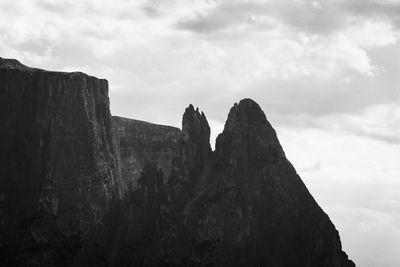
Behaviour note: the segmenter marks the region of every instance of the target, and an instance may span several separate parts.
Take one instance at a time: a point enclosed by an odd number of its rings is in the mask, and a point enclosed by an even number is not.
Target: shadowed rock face
[[[201,178],[207,180],[205,189],[201,189],[189,204],[186,213],[187,226],[195,238],[194,250],[198,253],[192,254],[192,260],[203,266],[217,261],[221,266],[352,266],[342,251],[338,234],[328,217],[320,208],[314,200],[290,163],[286,158],[275,133],[259,106],[251,99],[244,99],[230,110],[223,133],[218,136],[209,174]]]
[[[182,130],[118,117],[110,118],[107,82],[81,73],[50,72],[27,67],[14,60],[0,60],[0,216],[0,265],[5,266],[308,266],[338,267],[355,266],[342,250],[339,235],[331,221],[314,200],[286,157],[275,133],[259,106],[253,100],[245,99],[234,105],[230,111],[223,131],[217,138],[215,152],[209,147],[210,129],[205,115],[190,105],[183,115]]]
[[[159,125],[141,121],[114,116],[113,119],[114,128],[119,140],[120,151],[122,166],[122,177],[126,184],[133,188],[137,187],[137,181],[140,177],[146,162],[153,166],[162,170],[165,182],[171,172],[173,158],[177,155],[178,141],[181,135],[180,129],[174,127]]]
[[[115,201],[121,198],[125,188],[120,179],[120,166],[116,140],[111,129],[111,118],[109,110],[108,87],[107,81],[95,78],[82,73],[72,73],[52,72],[26,67],[17,61],[0,58],[0,165],[1,215],[0,220],[1,246],[6,248],[9,255],[18,254],[18,261],[13,264],[32,265],[41,261],[41,266],[49,264],[58,257],[66,256],[60,260],[67,264],[70,250],[76,249],[75,242],[89,237],[94,230],[102,223],[102,218]]]
[[[116,266],[301,266],[322,266],[329,267],[354,266],[342,250],[339,236],[333,224],[313,199],[293,167],[286,158],[275,132],[258,105],[250,99],[245,99],[231,108],[223,133],[218,136],[215,151],[211,152],[209,144],[209,126],[204,115],[190,105],[184,113],[182,127],[182,136],[179,142],[179,152],[172,163],[173,169],[167,184],[161,183],[156,170],[149,167],[140,178],[137,189],[130,193],[119,209],[120,213],[113,217],[116,231],[111,235],[119,237],[112,240],[107,250],[112,251],[110,264]]]
[[[181,168],[185,173],[183,173],[184,177],[188,177],[192,176],[192,173],[197,173],[203,168],[208,159],[211,154],[210,139],[210,128],[203,112],[200,113],[198,109],[194,110],[194,108],[191,104],[184,112],[182,124],[182,132],[180,160]]]

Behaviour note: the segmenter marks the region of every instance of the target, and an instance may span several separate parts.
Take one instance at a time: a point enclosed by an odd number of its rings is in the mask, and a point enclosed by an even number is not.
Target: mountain
[[[342,250],[339,234],[328,217],[318,205],[286,157],[274,130],[259,105],[250,99],[243,99],[231,108],[223,132],[217,137],[215,151],[210,148],[210,128],[204,113],[190,105],[184,112],[181,129],[118,117],[110,117],[107,82],[81,73],[50,72],[27,67],[14,60],[0,59],[0,112],[2,120],[1,128],[0,195],[1,266],[309,266],[340,267],[355,266]]]
[[[355,266],[342,250],[339,235],[329,218],[317,204],[286,157],[274,130],[257,104],[248,98],[233,106],[229,113],[223,132],[217,138],[215,151],[211,151],[209,143],[210,130],[206,117],[191,105],[186,110],[183,116],[182,131],[177,155],[171,163],[172,171],[167,183],[163,182],[163,172],[150,164],[144,170],[136,188],[122,204],[118,216],[114,216],[115,231],[111,234],[112,239],[107,250],[112,252],[109,257],[113,266],[327,266]]]
[[[27,67],[15,60],[0,58],[0,147],[0,194],[0,242],[3,265],[20,266],[51,266],[55,262],[66,265],[71,261],[70,256],[78,247],[81,240],[88,238],[102,222],[103,216],[125,192],[125,186],[121,179],[121,169],[117,141],[111,129],[111,117],[109,109],[108,88],[107,81],[79,73],[52,72]]]

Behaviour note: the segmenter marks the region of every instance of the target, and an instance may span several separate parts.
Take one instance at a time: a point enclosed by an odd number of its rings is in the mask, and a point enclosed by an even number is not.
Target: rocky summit
[[[181,129],[110,115],[107,82],[81,73],[52,72],[28,67],[14,60],[0,58],[0,147],[0,266],[275,266],[346,267],[355,266],[342,250],[339,234],[327,215],[318,205],[286,157],[275,132],[258,104],[250,99],[243,99],[231,108],[222,133],[218,136],[214,152],[210,146],[210,128],[204,113],[190,105],[184,112]]]

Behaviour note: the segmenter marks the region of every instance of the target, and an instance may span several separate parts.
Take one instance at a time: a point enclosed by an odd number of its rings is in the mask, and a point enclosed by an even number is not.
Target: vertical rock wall
[[[205,115],[196,110],[190,105],[184,112],[182,126],[182,134],[177,144],[178,148],[172,164],[172,171],[166,183],[161,182],[160,173],[153,167],[147,165],[138,181],[138,187],[131,192],[115,214],[113,238],[107,250],[112,251],[110,264],[114,266],[295,266],[350,267],[354,265],[342,250],[339,234],[329,218],[317,204],[286,157],[274,130],[257,104],[248,98],[233,106],[229,113],[224,130],[217,138],[215,151],[211,151],[209,143],[210,131]]]
[[[2,245],[14,249],[16,254],[21,250],[25,251],[30,247],[50,247],[64,239],[81,240],[89,236],[102,222],[103,216],[116,200],[120,199],[125,189],[120,179],[120,164],[116,140],[112,131],[109,105],[107,81],[79,73],[52,72],[29,68],[14,60],[0,59],[0,146],[0,193],[1,209],[0,228]],[[42,257],[51,257],[55,255],[46,255]]]
[[[17,61],[0,58],[0,265],[5,266],[293,266],[351,267],[355,265],[342,250],[339,235],[329,218],[317,204],[286,157],[274,130],[257,104],[248,98],[234,105],[230,111],[223,131],[217,138],[215,152],[210,149],[210,129],[205,115],[190,105],[183,114],[182,129],[110,116],[107,81],[79,73],[50,72],[26,67]]]
[[[146,162],[161,170],[163,174],[163,179],[165,182],[171,173],[172,165],[172,161],[177,154],[178,146],[178,141],[181,135],[180,129],[173,127],[154,124],[142,121],[118,117],[114,115],[113,119],[114,129],[118,137],[122,164],[122,175],[125,182],[130,188],[135,188],[143,170]]]

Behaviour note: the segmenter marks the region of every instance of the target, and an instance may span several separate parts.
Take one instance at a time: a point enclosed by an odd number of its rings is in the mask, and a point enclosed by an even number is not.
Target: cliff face
[[[113,116],[113,120],[114,130],[119,140],[120,152],[122,167],[122,178],[129,187],[134,188],[137,186],[137,181],[140,177],[146,162],[155,167],[161,169],[163,173],[164,181],[169,177],[172,167],[172,161],[177,154],[178,146],[178,141],[182,132],[178,128],[154,124],[146,122]]]
[[[0,115],[1,119],[0,130],[0,165],[1,215],[0,219],[1,245],[8,255],[19,255],[16,264],[29,265],[38,262],[51,262],[60,256],[60,251],[71,249],[81,240],[89,237],[100,224],[104,215],[116,200],[120,199],[125,189],[120,179],[120,166],[116,140],[111,129],[111,118],[109,110],[108,87],[107,81],[95,78],[82,73],[72,73],[52,72],[29,68],[16,61],[0,58]],[[64,244],[71,244],[67,249]]]
[[[198,109],[194,110],[194,108],[191,104],[184,112],[182,124],[182,137],[180,145],[180,162],[181,171],[183,171],[183,176],[187,178],[192,176],[192,173],[197,173],[203,168],[211,154],[210,139],[210,128],[203,112],[200,113]]]
[[[206,188],[199,190],[196,196],[187,206],[185,220],[194,240],[194,252],[192,260],[203,265],[211,264],[216,261],[222,266],[352,266],[342,251],[339,236],[334,226],[312,197],[290,163],[286,158],[275,133],[259,106],[253,100],[245,99],[231,109],[223,132],[218,136],[209,174],[201,178],[207,180]]]
[[[339,235],[331,221],[314,200],[286,157],[274,130],[257,104],[248,98],[234,105],[230,111],[223,131],[217,138],[215,152],[210,149],[210,129],[205,115],[191,105],[184,112],[181,131],[176,128],[110,116],[107,82],[81,73],[50,72],[27,67],[14,60],[0,59],[0,233],[0,266],[296,266],[349,267],[354,265],[342,250]]]
[[[250,99],[245,99],[231,109],[223,133],[218,136],[215,151],[211,151],[209,144],[210,131],[205,115],[189,105],[183,117],[182,130],[178,152],[173,162],[173,169],[167,183],[163,183],[157,170],[149,166],[144,170],[137,187],[121,205],[118,212],[114,214],[115,232],[107,250],[112,251],[110,264],[116,266],[320,266],[328,267],[355,266],[342,250],[339,235],[329,218],[315,202],[291,164],[286,158],[275,132],[258,105]]]

